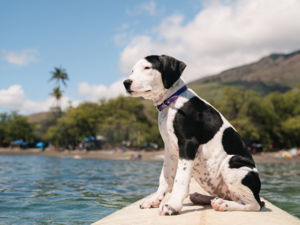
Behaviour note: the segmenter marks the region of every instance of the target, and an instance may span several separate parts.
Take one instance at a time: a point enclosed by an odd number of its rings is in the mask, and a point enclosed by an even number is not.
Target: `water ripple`
[[[89,224],[98,220],[131,203],[136,201],[145,196],[156,191],[159,176],[162,165],[162,162],[124,161],[111,161],[84,159],[80,160],[68,159],[51,158],[36,156],[0,156],[0,224],[7,224]]]
[[[142,198],[147,195],[156,191],[162,162],[126,161],[112,161],[85,159],[78,160],[65,158],[64,159],[35,156],[0,156],[0,224],[90,224]],[[300,168],[300,164],[282,165],[276,165],[266,164],[258,166],[262,183],[261,196],[279,207],[300,218]]]
[[[261,193],[260,195],[271,202],[278,207],[288,212],[292,215],[296,217],[300,218],[300,164],[292,163],[288,165],[284,164],[262,164],[258,165],[258,168],[262,185]]]

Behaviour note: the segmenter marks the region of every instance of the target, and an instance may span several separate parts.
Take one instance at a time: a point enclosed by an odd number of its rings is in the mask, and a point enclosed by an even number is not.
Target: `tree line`
[[[150,107],[146,107],[145,100],[137,98],[119,96],[119,97],[107,101],[103,99],[96,103],[92,102],[83,102],[77,108],[70,107],[63,113],[59,107],[53,108],[46,119],[37,124],[30,124],[24,116],[20,115],[16,112],[0,114],[0,141],[8,142],[21,139],[28,142],[39,141],[50,142],[56,146],[60,146],[75,145],[82,141],[85,137],[94,137],[96,147],[99,149],[107,147],[109,145],[116,146],[120,146],[122,141],[130,141],[133,147],[139,147],[146,143],[155,143],[161,146],[163,145],[157,125],[157,118],[158,114],[154,106]],[[105,137],[104,145],[96,139],[99,134]]]
[[[119,96],[118,98],[107,100],[101,100],[97,103],[87,102],[82,103],[76,108],[69,107],[64,115],[57,119],[54,125],[50,126],[47,130],[44,137],[57,145],[65,145],[70,143],[74,143],[81,140],[86,137],[94,137],[95,141],[95,145],[99,148],[103,148],[97,140],[97,135],[103,135],[106,139],[106,144],[116,145],[120,145],[122,141],[130,141],[133,146],[139,146],[146,142],[146,143],[155,142],[162,146],[162,141],[157,126],[157,113],[155,109],[147,108],[145,107],[144,100],[128,97]]]
[[[14,111],[10,113],[0,113],[0,144],[3,142],[10,142],[16,140],[21,140],[34,141],[35,137],[35,130],[33,125],[29,123],[28,124],[27,118],[21,115],[20,115],[15,111]]]
[[[16,112],[0,114],[0,141],[5,141],[7,142],[21,139],[25,141],[32,141],[36,140],[49,141],[56,146],[65,146],[69,144],[75,145],[83,140],[83,138],[91,136],[95,138],[95,144],[97,148],[106,148],[109,144],[113,146],[120,146],[122,141],[130,141],[133,147],[140,147],[145,143],[155,143],[162,147],[164,146],[158,129],[157,119],[158,113],[154,106],[148,101],[138,98],[126,97],[120,96],[116,98],[108,100],[100,100],[96,103],[92,102],[83,102],[77,108],[70,107],[63,113],[59,107],[53,108],[47,119],[36,125],[28,123],[27,118],[21,115]],[[213,103],[213,104],[230,122],[236,129],[244,140],[256,140],[263,143],[266,148],[272,144],[277,148],[281,148],[300,147],[300,84],[299,87],[285,93],[275,92],[263,97],[258,96],[256,93],[231,87],[225,87],[222,101]],[[97,135],[103,135],[106,139],[105,144],[96,140]]]
[[[236,129],[244,140],[257,140],[263,143],[266,148],[271,145],[278,149],[296,147],[300,147],[300,84],[298,87],[284,93],[274,92],[262,97],[258,96],[255,92],[229,87],[224,87],[223,98],[221,102],[216,102],[216,106]]]

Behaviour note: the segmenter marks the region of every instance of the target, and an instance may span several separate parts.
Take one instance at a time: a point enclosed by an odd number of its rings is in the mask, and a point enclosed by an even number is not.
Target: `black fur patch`
[[[211,140],[214,136],[219,130],[223,123],[222,119],[219,113],[212,107],[197,97],[193,97],[188,101],[180,108],[175,116],[173,124],[174,130],[178,140],[179,152],[179,157],[184,159],[193,160],[198,149],[201,144],[204,144]]]
[[[162,73],[161,64],[160,59],[159,61],[159,56],[156,55],[153,55],[145,57],[146,60],[152,64],[152,68],[159,71],[161,73]]]
[[[226,153],[230,155],[238,155],[246,158],[252,162],[254,165],[254,161],[247,147],[243,141],[238,133],[231,127],[225,129],[223,134],[222,141],[223,146]]]
[[[165,55],[158,56],[156,55],[151,55],[144,58],[149,62],[152,63],[152,68],[157,70],[161,73],[162,79],[163,84],[166,89],[168,89],[178,80],[186,66],[186,64],[172,57]]]
[[[229,168],[237,168],[237,169],[244,166],[247,167],[251,168],[251,169],[255,168],[255,165],[253,161],[241,156],[236,155],[231,158],[230,157],[229,164]]]
[[[258,173],[251,171],[242,179],[242,184],[248,187],[252,192],[255,198],[260,205],[262,208],[264,204],[264,203],[260,201],[259,193],[261,188],[261,184]]]
[[[162,81],[165,88],[168,89],[178,80],[184,70],[186,66],[186,64],[172,57],[165,55],[160,55],[159,58],[161,65],[161,69]]]
[[[171,208],[172,213],[170,214],[173,215],[178,215],[180,213],[178,211],[173,208]]]

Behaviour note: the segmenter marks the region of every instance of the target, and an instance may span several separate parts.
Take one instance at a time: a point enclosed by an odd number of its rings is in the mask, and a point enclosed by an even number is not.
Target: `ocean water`
[[[6,156],[0,155],[0,224],[90,224],[156,191],[161,168],[163,162],[129,161],[110,161],[106,160],[55,158],[36,156]],[[258,166],[263,185],[262,186],[261,196],[300,219],[300,164],[282,165],[274,165],[266,164]]]
[[[292,215],[300,219],[300,164],[292,163],[287,165],[279,164],[261,164],[257,165],[261,180],[262,184],[262,188],[260,194],[260,196],[266,199],[278,207],[286,211]]]

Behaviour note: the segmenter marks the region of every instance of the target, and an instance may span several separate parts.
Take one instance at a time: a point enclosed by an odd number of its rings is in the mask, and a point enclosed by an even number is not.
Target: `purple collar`
[[[173,102],[177,100],[180,94],[182,94],[184,92],[188,89],[186,85],[185,85],[170,97],[167,99],[161,104],[156,107],[159,112],[160,110],[160,112],[168,106]]]

